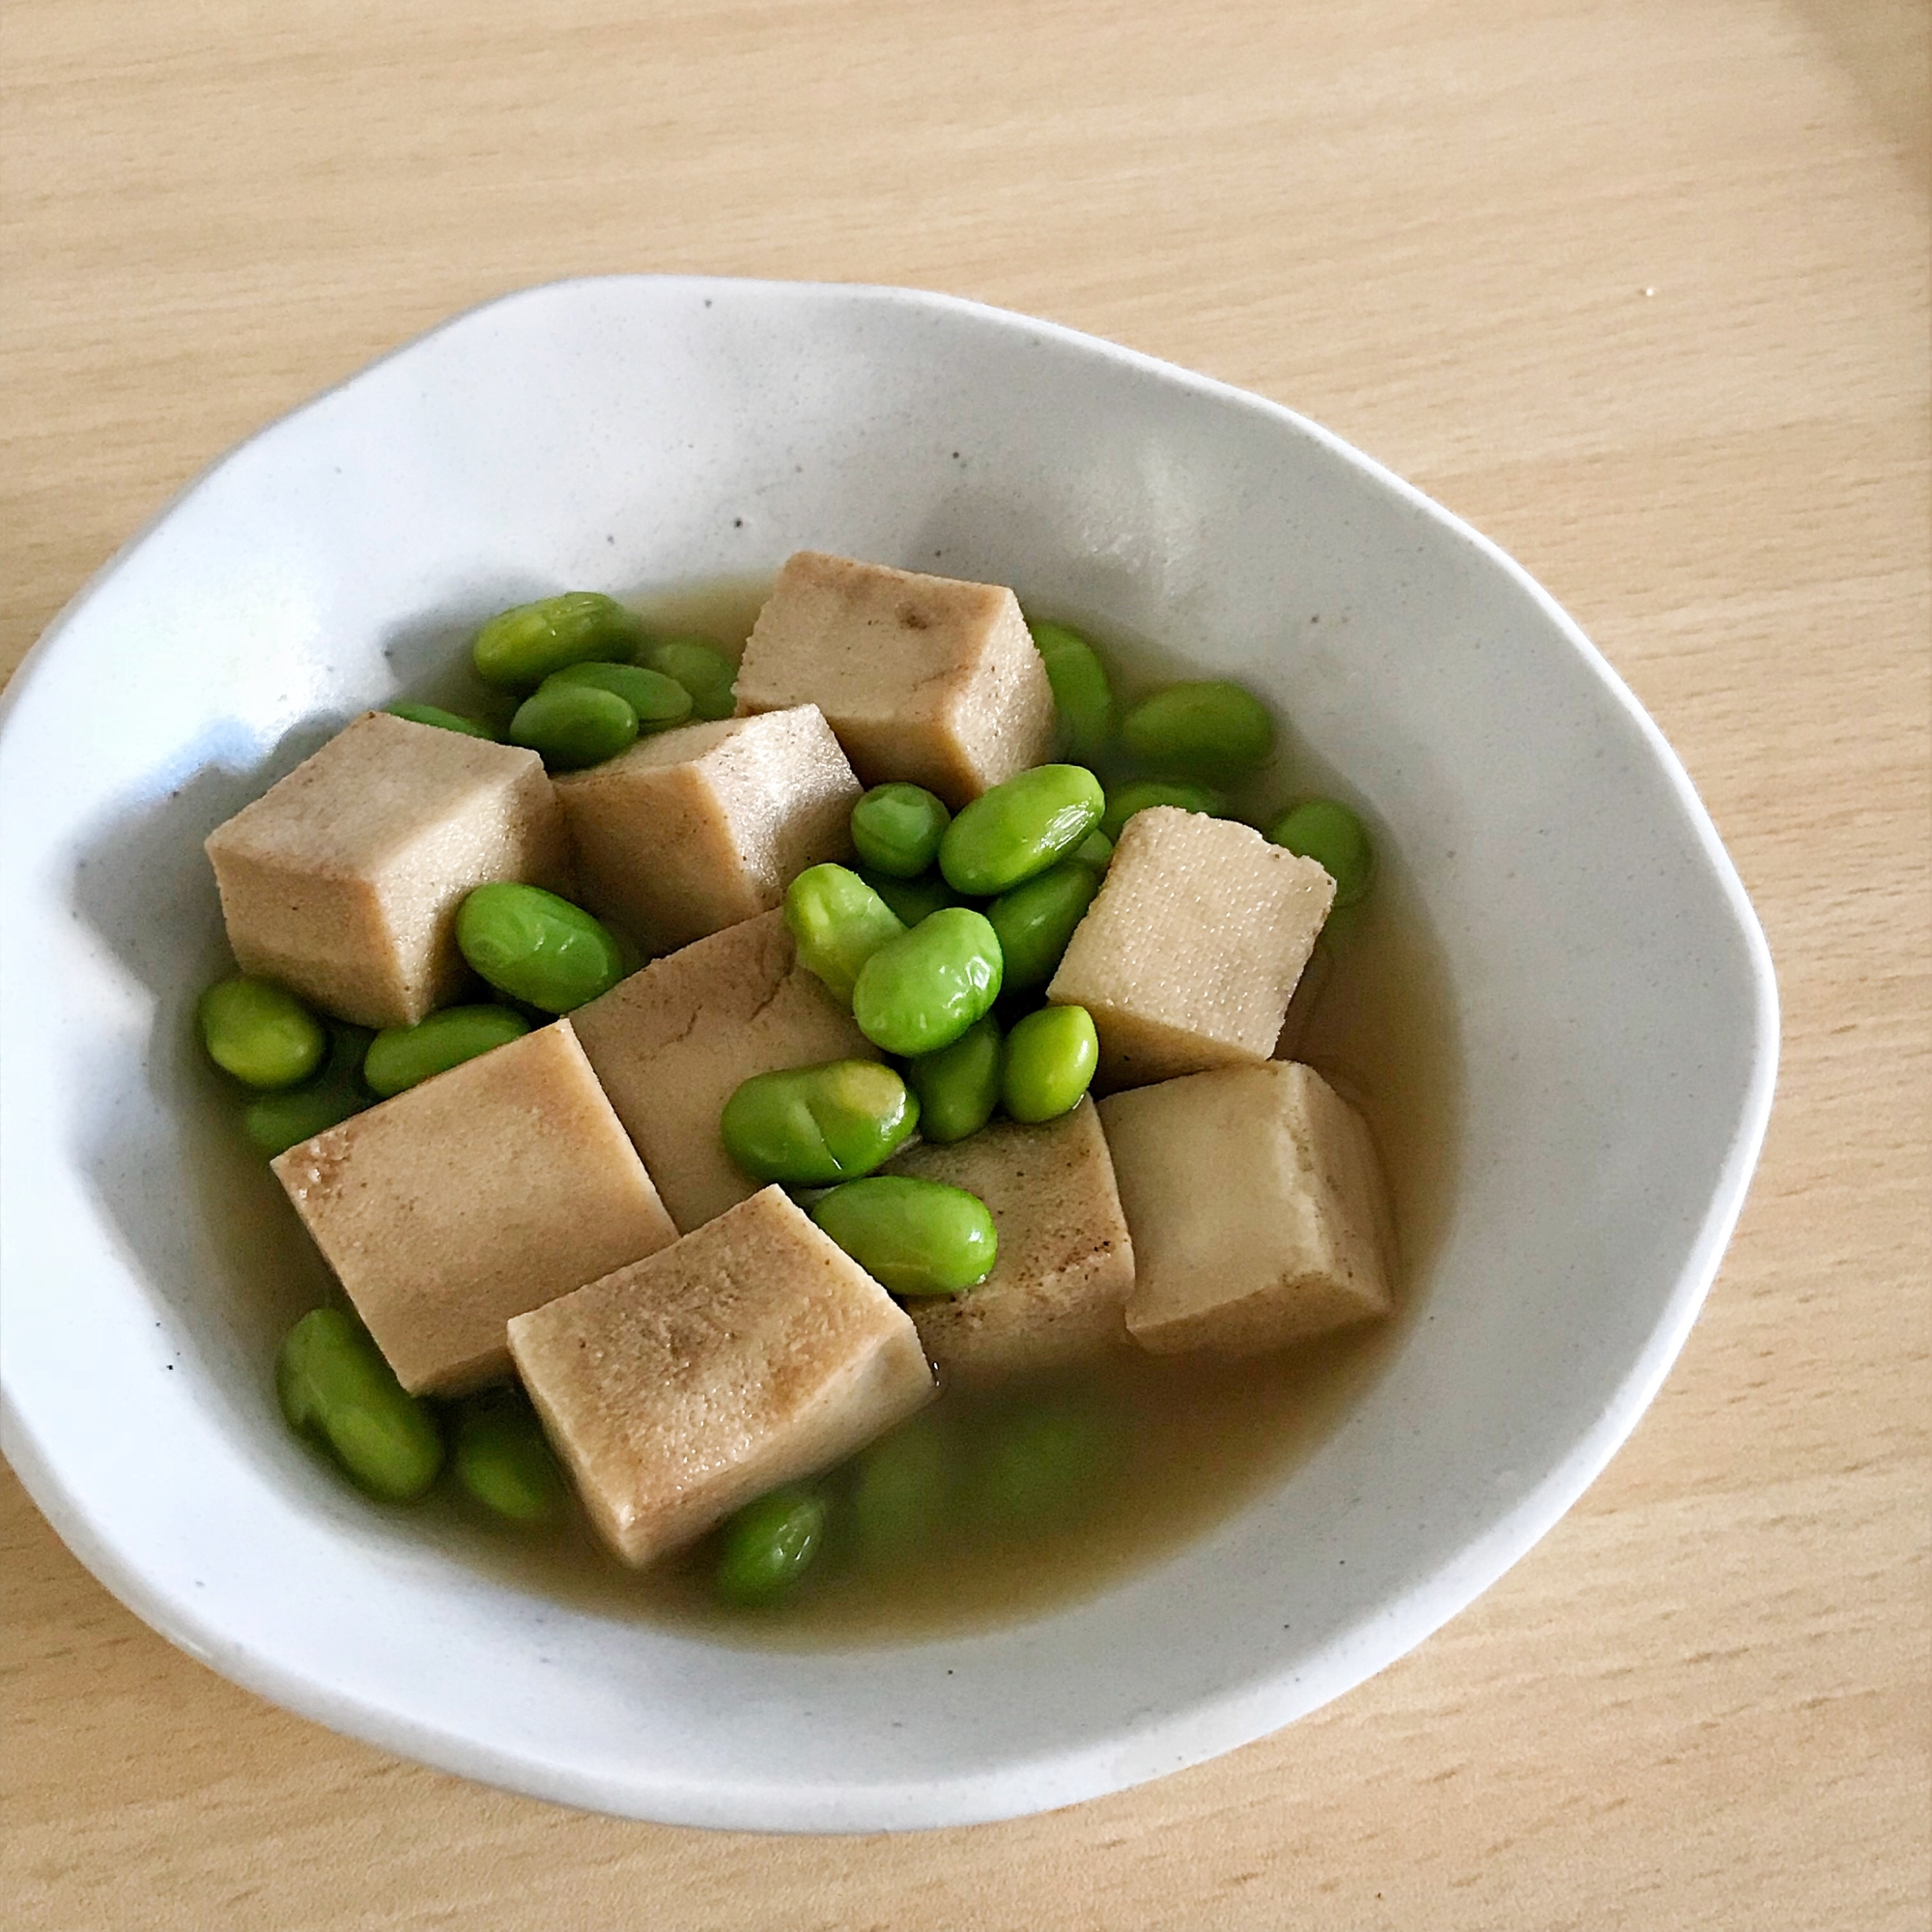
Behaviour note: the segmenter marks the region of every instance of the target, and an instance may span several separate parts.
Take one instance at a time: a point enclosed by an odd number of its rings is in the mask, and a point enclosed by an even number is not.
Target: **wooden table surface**
[[[5,1476],[5,1925],[35,1928],[1021,1927],[1914,1927],[1932,1914],[1928,1715],[1928,584],[1926,13],[1893,0],[1390,0],[1383,6],[1126,0],[557,0],[528,10],[472,0],[12,0],[5,28],[5,655],[9,668],[89,574],[181,485],[242,435],[452,312],[510,287],[587,270],[669,270],[929,285],[1058,319],[1282,399],[1375,453],[1505,544],[1579,617],[1662,724],[1706,798],[1767,926],[1785,1000],[1781,1086],[1760,1173],[1707,1310],[1659,1402],[1602,1482],[1516,1572],[1417,1653],[1320,1715],[1220,1761],[1113,1799],[1009,1825],[857,1841],[705,1834],[573,1814],[404,1763],[271,1709],[170,1649],[91,1581]]]

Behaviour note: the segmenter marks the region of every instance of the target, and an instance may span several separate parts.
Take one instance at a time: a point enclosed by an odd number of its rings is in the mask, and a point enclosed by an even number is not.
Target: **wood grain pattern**
[[[490,1792],[344,1741],[259,1703],[167,1647],[92,1583],[5,1478],[5,1923],[17,1928],[793,1927],[1717,1927],[1922,1928],[1932,1908],[1927,1679],[1928,756],[1927,129],[1923,0],[1400,0],[1312,9],[1230,0],[1192,10],[1130,0],[563,0],[526,11],[464,0],[14,0],[6,26],[4,666],[114,548],[232,440],[451,311],[512,286],[583,270],[667,269],[925,284],[1055,317],[1255,388],[1308,412],[1415,479],[1514,551],[1593,633],[1680,750],[1742,868],[1779,962],[1787,1029],[1779,1098],[1758,1180],[1708,1310],[1657,1406],[1602,1483],[1506,1581],[1406,1662],[1321,1714],[1224,1760],[1114,1799],[1007,1826],[859,1842],[758,1839],[619,1824]]]

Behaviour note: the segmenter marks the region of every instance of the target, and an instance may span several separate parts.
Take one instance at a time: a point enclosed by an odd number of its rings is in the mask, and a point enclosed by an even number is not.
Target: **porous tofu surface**
[[[1097,1109],[1090,1099],[1055,1121],[1034,1126],[1003,1120],[955,1144],[921,1146],[890,1162],[887,1171],[950,1183],[980,1196],[993,1216],[998,1239],[997,1263],[984,1283],[954,1296],[913,1297],[906,1304],[929,1357],[962,1380],[984,1383],[1081,1360],[1129,1342],[1122,1313],[1134,1280],[1134,1252]]]
[[[692,1540],[762,1492],[835,1463],[930,1400],[936,1386],[911,1321],[880,1286],[838,1248],[775,1185],[753,1195],[649,1260],[623,1268],[508,1324],[517,1368],[600,1533],[619,1557],[636,1566]]]
[[[229,941],[242,971],[276,979],[334,1015],[371,1027],[414,1024],[455,992],[466,972],[452,934],[456,910],[469,891],[488,881],[516,880],[569,891],[569,845],[554,791],[537,753],[374,712],[363,715],[209,837],[205,847],[215,871]]]
[[[571,1016],[580,1041],[680,1231],[689,1233],[758,1189],[726,1154],[718,1127],[724,1106],[739,1084],[758,1073],[838,1059],[880,1057],[843,1009],[799,962],[781,912],[775,911],[736,924],[656,960]]]
[[[507,1321],[672,1243],[677,1233],[566,1020],[560,1020],[423,1082],[276,1157],[272,1169],[405,1388],[417,1392],[458,1393],[507,1372]]]
[[[1210,1071],[1109,1096],[1098,1103],[1135,1251],[1136,1280],[1126,1310],[1126,1327],[1142,1346],[1157,1353],[1201,1349],[1231,1354],[1250,1354],[1391,1311],[1395,1240],[1380,1164],[1365,1122],[1314,1069],[1298,1063]]]
[[[1319,864],[1275,846],[1248,826],[1162,806],[1138,812],[1125,824],[1103,884],[1069,943],[1048,990],[1049,1002],[1087,1007],[1099,1036],[1101,1088],[1126,1088],[1231,1065],[1264,1063],[1274,1049],[1291,998],[1333,902],[1334,882]]]
[[[792,878],[811,865],[850,856],[849,815],[862,787],[819,708],[808,703],[753,717],[696,724],[642,738],[616,758],[557,779],[555,786],[575,845],[582,896],[590,909],[627,924],[655,952],[673,950],[778,906]]]
[[[736,686],[739,710],[750,714],[810,701],[820,706],[866,785],[899,780],[925,785],[956,809],[1006,778],[1053,757],[1056,721],[1051,686],[1012,591],[1002,586],[933,577],[811,551],[789,557],[750,636]]]

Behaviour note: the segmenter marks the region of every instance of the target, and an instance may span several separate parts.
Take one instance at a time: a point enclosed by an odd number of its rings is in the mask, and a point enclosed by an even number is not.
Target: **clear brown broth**
[[[1284,1476],[1314,1449],[1379,1373],[1416,1315],[1456,1186],[1461,1052],[1440,957],[1400,857],[1382,843],[1376,886],[1362,905],[1333,917],[1282,1044],[1318,1068],[1365,1113],[1387,1169],[1401,1247],[1398,1315],[1271,1356],[1230,1363],[1204,1356],[1160,1359],[1127,1350],[1040,1386],[1098,1400],[1116,1416],[1120,1461],[1082,1520],[1045,1534],[961,1535],[891,1572],[822,1561],[808,1586],[779,1609],[753,1614],[726,1611],[708,1593],[703,1548],[637,1574],[608,1555],[578,1514],[548,1531],[507,1531],[446,1484],[424,1517],[430,1534],[452,1552],[514,1584],[606,1615],[693,1626],[724,1640],[770,1647],[877,1645],[1007,1624],[1090,1595],[1178,1549]],[[658,632],[702,635],[735,657],[771,584],[769,576],[655,590],[632,600]],[[1289,724],[1276,760],[1235,798],[1238,814],[1261,817],[1310,792],[1330,792],[1371,806],[1296,743]],[[1190,673],[1176,652],[1054,610],[1096,640],[1123,699]],[[963,1425],[1016,1397],[947,1388],[933,1412]],[[443,680],[439,701],[475,697]]]

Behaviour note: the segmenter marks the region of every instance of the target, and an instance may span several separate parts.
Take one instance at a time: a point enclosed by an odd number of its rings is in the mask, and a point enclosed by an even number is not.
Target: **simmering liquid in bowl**
[[[1285,1029],[1282,1053],[1314,1065],[1369,1121],[1388,1176],[1401,1249],[1397,1316],[1266,1357],[1231,1362],[1208,1356],[1154,1357],[1132,1349],[1029,1389],[944,1390],[930,1413],[961,1439],[1031,1394],[1077,1399],[1104,1417],[1113,1460],[1082,1516],[1030,1532],[964,1528],[895,1567],[842,1562],[834,1539],[799,1593],[772,1610],[726,1610],[710,1596],[707,1548],[634,1573],[602,1549],[580,1516],[542,1531],[513,1530],[488,1518],[447,1480],[415,1520],[448,1552],[513,1583],[611,1616],[678,1622],[725,1640],[764,1646],[879,1644],[1011,1622],[1095,1592],[1201,1534],[1286,1473],[1315,1448],[1387,1362],[1424,1297],[1430,1267],[1446,1227],[1457,1170],[1461,1049],[1440,958],[1399,852],[1379,840],[1378,876],[1366,901],[1333,917]],[[770,585],[765,578],[652,593],[634,600],[657,632],[702,634],[735,656]],[[1274,763],[1241,789],[1232,809],[1264,823],[1299,796],[1326,792],[1373,808],[1295,744],[1291,715]],[[1081,622],[1077,613],[1044,612],[1076,624],[1101,650],[1123,706],[1144,691],[1195,674],[1171,650]],[[478,694],[446,681],[418,695],[476,709]]]

